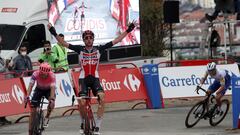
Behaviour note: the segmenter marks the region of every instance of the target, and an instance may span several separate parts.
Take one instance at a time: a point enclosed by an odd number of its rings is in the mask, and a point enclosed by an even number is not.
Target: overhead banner
[[[184,97],[203,96],[206,94],[202,92],[198,95],[194,90],[196,89],[196,86],[200,84],[200,81],[206,71],[206,66],[186,66],[182,67],[173,67],[159,68],[159,79],[160,87],[162,92],[163,98],[171,98]],[[225,69],[229,71],[231,77],[232,76],[240,76],[238,66],[237,64],[229,64],[227,65],[217,65],[218,70],[219,69]],[[203,88],[208,89],[209,85],[213,83],[214,79],[208,77],[203,86]],[[231,94],[231,90],[228,90],[226,94]]]

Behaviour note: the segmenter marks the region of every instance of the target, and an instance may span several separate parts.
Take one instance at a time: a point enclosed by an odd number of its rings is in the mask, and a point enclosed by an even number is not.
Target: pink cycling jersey
[[[32,76],[30,82],[30,83],[34,85],[35,83],[36,82],[37,82],[37,86],[36,87],[42,90],[49,90],[51,86],[55,87],[56,83],[56,78],[54,73],[53,72],[49,72],[49,74],[47,78],[41,78],[40,75],[40,71],[38,70],[36,71],[32,74]]]

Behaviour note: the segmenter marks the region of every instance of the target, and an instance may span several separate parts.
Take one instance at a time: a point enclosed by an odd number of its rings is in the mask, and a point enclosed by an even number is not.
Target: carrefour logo
[[[65,79],[61,80],[60,86],[60,90],[63,94],[64,95],[68,97],[70,97],[71,96],[72,88],[70,84],[65,80],[63,80]]]
[[[175,87],[184,86],[199,85],[201,80],[201,78],[196,76],[197,75],[192,74],[189,78],[170,78],[166,76],[163,76],[161,80],[163,86],[166,87]],[[212,84],[214,79],[210,78],[206,78],[208,79],[203,83],[208,85],[211,84]]]
[[[148,73],[149,72],[149,68],[146,67],[143,69],[144,73]]]
[[[15,85],[12,87],[12,96],[17,103],[19,104],[23,104],[24,102],[24,93],[19,86]]]
[[[131,91],[135,92],[139,90],[141,82],[140,81],[136,76],[132,74],[127,74],[129,75],[125,76],[124,83],[125,86]]]

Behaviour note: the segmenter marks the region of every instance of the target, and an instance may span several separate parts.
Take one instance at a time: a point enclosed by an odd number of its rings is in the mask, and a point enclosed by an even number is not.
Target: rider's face
[[[86,47],[92,47],[93,45],[93,40],[94,42],[93,36],[85,36],[84,41]]]
[[[44,79],[48,77],[48,73],[46,73],[40,72],[40,77]]]
[[[207,71],[209,72],[210,76],[212,76],[216,75],[216,71],[218,70],[215,69]]]

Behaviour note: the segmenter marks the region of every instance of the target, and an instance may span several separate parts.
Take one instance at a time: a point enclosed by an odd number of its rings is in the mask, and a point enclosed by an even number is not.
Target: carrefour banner
[[[56,95],[55,108],[58,108],[67,106],[71,106],[72,104],[72,96],[75,95],[70,79],[68,74],[67,72],[65,73],[56,73]],[[30,77],[23,77],[26,88],[28,88],[30,80]],[[37,85],[35,85],[31,94],[32,96],[33,94],[33,92],[36,86]],[[44,109],[46,109],[47,105],[44,105]]]
[[[200,95],[196,94],[195,90],[197,85],[199,85],[201,79],[206,71],[206,67],[205,65],[203,66],[193,66],[177,67],[173,67],[159,68],[159,81],[163,97],[164,98],[188,97],[197,96],[203,96],[204,94],[205,93],[200,93]],[[217,65],[218,70],[219,69],[225,69],[229,71],[231,77],[232,76],[240,76],[239,70],[237,64],[228,64],[226,65]],[[208,77],[203,86],[206,90],[209,86],[209,85],[213,83],[214,79]],[[231,94],[231,90],[228,90],[226,94]]]
[[[104,90],[106,95],[105,96],[105,102],[107,103],[124,101],[141,100],[145,100],[149,97],[147,97],[146,89],[143,82],[144,82],[143,77],[140,71],[136,68],[127,68],[125,69],[118,69],[104,70],[100,70],[99,73],[100,79],[100,83]],[[75,72],[75,70],[72,74],[73,81],[76,89],[76,93],[78,93],[79,86],[78,85],[78,81],[80,72]]]
[[[25,88],[20,78],[12,78],[14,79],[1,80],[0,83],[1,88],[0,91],[0,116],[7,116],[20,114],[27,113],[30,111],[29,107],[25,108],[24,107],[24,99],[26,92]]]

